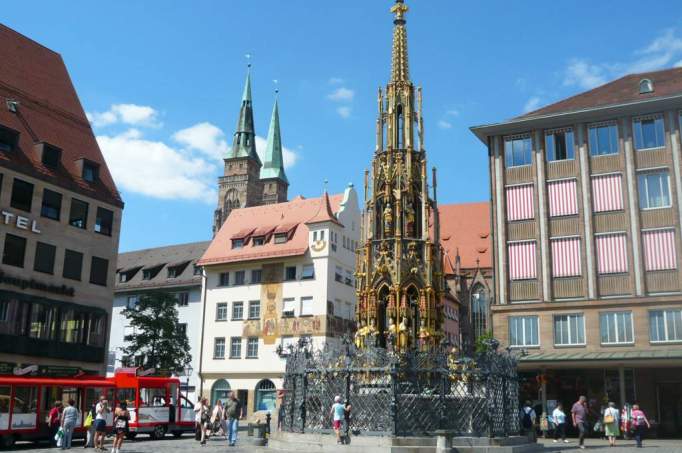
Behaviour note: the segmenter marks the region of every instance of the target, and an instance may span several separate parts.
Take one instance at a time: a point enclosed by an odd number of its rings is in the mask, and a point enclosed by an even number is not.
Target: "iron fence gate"
[[[303,340],[288,352],[284,384],[284,416],[281,429],[291,432],[321,433],[332,431],[332,421],[330,410],[336,395],[351,405],[350,430],[369,434],[406,436],[427,434],[439,429],[446,429],[463,436],[480,436],[498,437],[519,434],[517,358],[508,351],[497,351],[497,341],[490,341],[486,352],[470,357],[465,357],[446,345],[435,351],[424,352],[416,351],[398,354],[383,348],[357,349],[349,339],[343,339],[340,347],[315,350]]]

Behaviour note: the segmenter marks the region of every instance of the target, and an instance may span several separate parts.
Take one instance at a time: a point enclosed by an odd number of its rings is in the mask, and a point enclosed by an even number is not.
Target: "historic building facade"
[[[528,377],[521,391],[550,410],[557,401],[569,402],[584,393],[597,408],[608,399],[621,405],[638,401],[657,424],[659,434],[682,434],[682,267],[680,263],[682,211],[682,163],[680,136],[682,101],[682,68],[628,76],[509,121],[471,128],[487,147],[490,161],[496,304],[492,306],[493,331],[506,347],[525,349],[528,354],[520,362]]]
[[[198,263],[204,268],[203,340],[200,365],[201,393],[213,402],[226,398],[229,390],[236,391],[244,406],[245,416],[261,410],[275,414],[276,389],[281,389],[287,349],[302,337],[308,338],[316,349],[353,329],[354,307],[354,250],[359,239],[361,218],[355,189],[350,186],[341,194],[308,199],[299,196],[288,202],[240,209],[232,212]]]
[[[166,246],[118,254],[115,293],[112,315],[112,324],[109,345],[109,357],[107,374],[112,375],[118,367],[144,365],[144,356],[124,357],[120,349],[126,346],[124,337],[136,333],[122,313],[127,308],[134,308],[141,297],[152,292],[164,292],[174,295],[177,301],[178,319],[178,329],[186,333],[188,337],[192,359],[190,364],[194,371],[199,369],[202,311],[202,295],[201,291],[202,269],[197,263],[208,247],[211,241]],[[191,401],[195,401],[195,393],[199,385],[198,372],[194,372],[188,376],[181,376],[182,391]]]
[[[123,204],[60,55],[0,24],[0,119],[0,240],[3,248],[0,266],[0,360],[4,374],[18,369],[29,374],[74,376],[80,372],[103,374],[106,368],[108,335],[111,318],[116,257]],[[17,389],[16,397],[34,405],[37,396],[32,388]]]
[[[243,93],[237,126],[233,139],[233,144],[224,160],[224,176],[220,177],[218,183],[219,194],[217,207],[214,213],[213,234],[217,233],[233,209],[282,202],[286,202],[289,182],[284,171],[278,101],[276,100],[273,108],[263,163],[256,151],[256,136],[253,115],[250,66]]]
[[[393,37],[391,77],[384,94],[380,89],[378,97],[379,115],[377,121],[376,146],[371,169],[365,176],[365,211],[362,237],[357,260],[358,298],[357,313],[358,329],[356,340],[358,345],[376,344],[383,347],[391,344],[400,351],[413,347],[430,348],[443,338],[444,290],[438,211],[436,201],[436,178],[433,170],[433,199],[429,198],[426,154],[423,144],[423,123],[421,103],[421,89],[416,89],[409,77],[406,22],[404,17],[409,8],[400,0],[390,9],[395,15]]]

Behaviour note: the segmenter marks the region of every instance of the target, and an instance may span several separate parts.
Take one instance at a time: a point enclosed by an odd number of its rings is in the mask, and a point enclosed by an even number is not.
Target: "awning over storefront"
[[[682,360],[682,348],[674,350],[659,350],[637,351],[590,352],[544,353],[531,353],[520,358],[520,362],[524,363],[553,362],[615,361],[643,360],[662,359],[675,359]]]

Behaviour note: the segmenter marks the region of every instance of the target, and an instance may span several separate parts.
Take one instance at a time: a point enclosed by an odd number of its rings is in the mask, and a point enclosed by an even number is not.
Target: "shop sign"
[[[57,285],[46,283],[33,279],[27,279],[19,277],[15,277],[7,274],[4,271],[0,270],[0,283],[2,283],[24,289],[32,289],[73,297],[75,294],[75,288],[64,285]]]
[[[21,364],[6,362],[0,362],[0,375],[28,376],[33,377],[39,376],[42,377],[77,377],[85,375],[97,375],[97,371],[85,370],[78,367],[53,365]]]
[[[3,209],[0,213],[2,217],[3,221],[5,225],[13,224],[16,228],[33,232],[33,233],[40,234],[41,232],[37,224],[37,220],[32,220],[26,217],[14,214]]]

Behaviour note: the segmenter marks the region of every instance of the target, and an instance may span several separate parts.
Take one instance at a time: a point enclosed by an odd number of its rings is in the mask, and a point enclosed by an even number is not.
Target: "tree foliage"
[[[122,311],[127,320],[127,324],[133,328],[134,334],[124,336],[126,346],[121,349],[123,354],[131,360],[135,357],[144,356],[143,367],[174,371],[181,370],[191,359],[189,341],[186,333],[178,328],[178,319],[177,301],[174,295],[166,292],[155,292],[141,296],[137,305],[133,307],[129,307]]]
[[[483,334],[476,338],[475,345],[475,353],[480,354],[490,351],[491,347],[490,346],[490,341],[496,339],[493,335],[492,331],[488,330]]]

